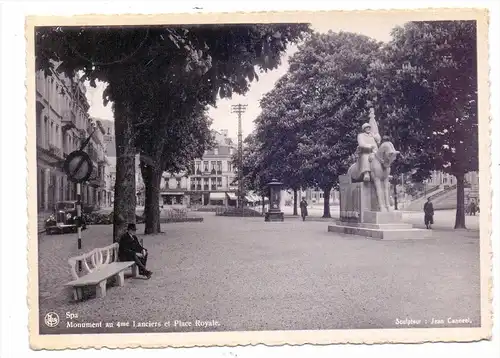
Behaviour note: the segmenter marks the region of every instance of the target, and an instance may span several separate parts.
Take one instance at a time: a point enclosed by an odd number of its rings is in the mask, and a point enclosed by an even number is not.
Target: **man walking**
[[[433,205],[430,198],[429,197],[427,201],[424,205],[424,221],[427,229],[431,229],[431,225],[433,224],[433,218],[434,212]]]
[[[147,250],[140,244],[138,239],[136,235],[136,225],[130,222],[127,227],[127,232],[122,235],[119,242],[119,251],[118,255],[120,261],[134,261],[137,265],[139,269],[139,274],[145,276],[149,279],[151,278],[152,272],[146,269],[146,266],[148,254]]]
[[[307,203],[305,199],[306,198],[302,198],[301,202],[300,203],[300,208],[302,220],[305,221],[305,217],[308,216]]]

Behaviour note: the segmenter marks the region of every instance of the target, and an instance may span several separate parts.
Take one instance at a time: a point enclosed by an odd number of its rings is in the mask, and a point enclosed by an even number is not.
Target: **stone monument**
[[[373,108],[370,111],[370,122],[362,125],[362,132],[358,134],[357,160],[348,170],[347,174],[339,177],[340,193],[340,219],[335,224],[328,226],[328,231],[357,235],[379,239],[408,239],[427,238],[432,233],[428,230],[414,229],[411,224],[407,224],[402,221],[402,213],[393,211],[390,205],[389,192],[390,185],[389,181],[391,166],[399,153],[387,137],[380,138]]]
[[[279,182],[275,179],[267,184],[269,191],[269,210],[265,214],[265,221],[268,222],[284,221],[284,213],[280,210],[281,196],[281,190],[283,183]]]

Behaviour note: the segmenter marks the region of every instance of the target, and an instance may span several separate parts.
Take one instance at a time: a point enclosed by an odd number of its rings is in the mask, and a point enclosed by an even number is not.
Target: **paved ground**
[[[435,212],[433,229],[449,231],[454,231],[454,229],[456,210],[440,210]],[[316,205],[308,208],[308,212],[309,216],[306,220],[315,221],[326,221],[328,222],[339,218],[339,206],[331,206],[330,208],[332,219],[326,219],[322,218],[323,212],[323,207],[319,205]],[[404,221],[413,224],[415,228],[425,228],[423,213],[410,211],[403,211],[403,217]],[[477,231],[479,230],[479,213],[475,216],[466,216],[466,226],[468,230]],[[284,210],[287,219],[302,219],[298,216],[296,217],[292,216],[293,212],[293,207],[285,207]]]
[[[404,319],[422,320],[411,327],[430,327],[433,318],[445,320],[436,326],[480,326],[479,285],[479,233],[473,230],[465,231],[435,230],[434,239],[384,242],[359,237],[328,233],[326,222],[287,220],[283,223],[265,223],[262,218],[217,217],[212,213],[205,213],[203,223],[179,223],[161,225],[166,234],[144,237],[144,244],[152,253],[148,265],[155,273],[151,280],[127,278],[125,287],[111,287],[104,298],[71,303],[71,293],[62,285],[70,280],[67,258],[77,251],[75,234],[39,236],[40,308],[41,333],[177,331],[384,328],[406,327]],[[83,247],[85,251],[111,243],[111,226],[95,226],[84,232]],[[114,328],[66,329],[68,312],[79,316],[72,322],[114,322]],[[128,322],[132,326],[134,322],[158,322],[162,328],[117,328],[117,322]],[[62,318],[57,328],[44,327],[43,320],[45,313],[54,311]],[[179,327],[179,321],[196,324],[196,320],[211,322],[209,327]],[[471,320],[460,324],[447,323],[448,318]]]

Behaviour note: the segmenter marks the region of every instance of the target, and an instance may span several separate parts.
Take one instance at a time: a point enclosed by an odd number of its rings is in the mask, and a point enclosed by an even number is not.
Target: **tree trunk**
[[[294,216],[298,216],[298,201],[297,194],[298,196],[298,191],[297,189],[293,189],[294,191],[294,199],[293,210],[293,214]]]
[[[145,205],[144,209],[145,227],[144,234],[153,234],[161,232],[160,225],[160,210],[159,205],[160,191],[160,187],[162,171],[160,167],[151,165],[141,162],[140,166],[145,188]],[[154,162],[159,164],[159,160]]]
[[[133,139],[133,134],[132,123],[128,106],[126,104],[114,103],[115,127],[116,159],[116,176],[114,194],[113,236],[113,242],[117,242],[119,238],[126,230],[127,223],[135,223],[136,207],[135,157],[136,151]]]
[[[398,204],[397,189],[397,185],[395,184],[393,184],[393,188],[394,204],[394,210],[398,210]]]
[[[329,203],[331,188],[333,187],[329,186],[327,187],[325,187],[323,192],[324,208],[323,218],[331,218],[330,207],[330,201]]]
[[[457,175],[456,174],[457,184],[457,205],[456,214],[455,229],[466,229],[465,220],[465,205],[464,200],[465,202],[464,183],[464,174],[462,173]]]
[[[265,212],[265,198],[263,194],[262,197],[262,204],[261,202],[262,206],[262,213],[264,216]]]

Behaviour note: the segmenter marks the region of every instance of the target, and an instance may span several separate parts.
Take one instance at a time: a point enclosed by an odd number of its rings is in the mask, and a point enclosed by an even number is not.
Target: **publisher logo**
[[[57,326],[59,324],[60,320],[58,314],[54,312],[49,312],[45,315],[44,320],[45,325],[52,328]]]

